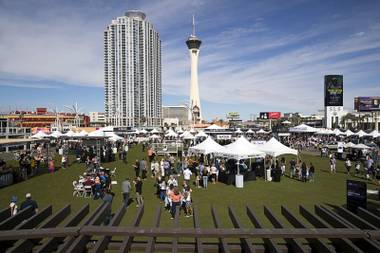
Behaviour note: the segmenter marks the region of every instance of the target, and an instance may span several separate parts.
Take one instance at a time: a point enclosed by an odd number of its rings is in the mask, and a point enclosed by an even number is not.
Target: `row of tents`
[[[219,144],[210,137],[209,137],[204,141],[197,145],[189,148],[189,152],[197,154],[212,154],[229,158],[238,159],[238,160],[251,158],[264,157],[268,155],[275,157],[286,154],[298,155],[298,151],[294,149],[288,147],[278,141],[273,137],[269,141],[262,144],[256,145],[248,141],[245,137],[242,136],[234,142],[230,144],[223,146]]]
[[[303,124],[300,125],[295,127],[290,128],[288,132],[297,133],[310,133],[322,135],[327,135],[346,136],[348,137],[351,136],[365,137],[366,136],[375,138],[380,137],[380,134],[376,129],[369,133],[364,132],[366,131],[360,130],[355,133],[350,130],[342,131],[339,129],[333,129],[335,130],[330,129],[320,128],[316,128]]]

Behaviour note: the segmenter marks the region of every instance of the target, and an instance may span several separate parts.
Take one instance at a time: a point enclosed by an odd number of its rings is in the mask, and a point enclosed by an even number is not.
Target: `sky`
[[[196,21],[196,35],[202,40],[199,63],[199,79],[201,103],[204,119],[224,118],[227,112],[239,112],[244,120],[261,112],[271,111],[313,113],[323,108],[323,82],[325,74],[342,74],[344,78],[344,107],[348,110],[353,110],[353,97],[380,95],[380,1],[374,0],[264,0],[260,1],[252,0],[171,0],[151,1],[127,0],[121,1],[111,0],[63,1],[41,0],[0,0],[0,112],[12,110],[32,110],[38,106],[64,110],[64,106],[78,102],[83,112],[104,110],[103,89],[103,32],[112,19],[123,15],[126,10],[138,9],[146,13],[148,19],[159,33],[162,43],[162,69],[163,105],[177,105],[189,102],[190,78],[190,58],[185,42],[190,34],[193,13]]]

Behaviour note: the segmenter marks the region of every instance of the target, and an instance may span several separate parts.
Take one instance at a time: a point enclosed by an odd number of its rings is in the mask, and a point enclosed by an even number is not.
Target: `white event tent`
[[[268,134],[271,132],[268,132],[262,129],[261,129],[255,133],[260,134]]]
[[[369,134],[374,138],[376,138],[380,136],[380,133],[376,130],[374,130],[370,133]]]
[[[42,139],[50,136],[48,135],[41,130],[39,131],[35,134],[31,136],[31,138],[36,139]]]
[[[105,133],[102,128],[100,129],[98,129],[94,131],[89,133],[88,136],[89,137],[106,137]]]
[[[189,148],[189,152],[194,153],[202,154],[206,155],[212,153],[216,153],[223,152],[223,151],[225,148],[216,142],[209,136],[204,141],[197,145]]]
[[[195,135],[195,138],[201,138],[209,136],[203,131],[201,131]]]
[[[250,134],[254,134],[254,131],[251,129],[247,129],[249,130],[245,133]]]
[[[343,135],[344,135],[344,131],[343,133],[342,131],[338,129],[334,129],[333,131],[336,136]]]
[[[276,157],[286,154],[298,155],[298,151],[295,149],[290,148],[286,146],[277,140],[273,137],[269,140],[269,141],[264,144],[257,146],[259,150],[260,150],[271,156]]]
[[[108,140],[115,142],[118,141],[123,141],[124,139],[124,138],[118,135],[113,132],[109,132],[108,134],[107,132],[108,137],[110,137]]]
[[[226,129],[222,127],[215,124],[213,124],[204,129],[211,130],[219,130]]]
[[[186,140],[191,140],[196,138],[188,131],[184,131],[186,132],[182,132],[184,133],[180,135],[180,137]]]
[[[350,130],[349,129],[342,134],[346,135],[348,137],[352,135],[354,135],[354,133]]]
[[[150,136],[149,139],[156,140],[160,139],[162,138],[158,135],[154,134]]]
[[[173,131],[175,130],[169,129],[165,135],[165,137],[176,137],[179,135]]]
[[[157,134],[161,132],[159,131],[155,128],[149,133],[153,134]]]
[[[313,133],[318,132],[318,129],[307,125],[305,124],[300,124],[300,125],[293,127],[289,128],[289,132],[298,133]]]
[[[49,137],[58,138],[63,135],[62,134],[60,131],[53,131],[49,136]]]
[[[76,136],[76,133],[74,131],[70,130],[68,132],[62,135],[63,136],[71,138]]]
[[[265,153],[259,150],[255,145],[251,143],[243,136],[239,138],[234,142],[228,145],[224,146],[224,150],[222,152],[218,152],[218,154],[229,158],[232,158],[240,160],[241,159],[245,159],[259,157],[265,157]]]

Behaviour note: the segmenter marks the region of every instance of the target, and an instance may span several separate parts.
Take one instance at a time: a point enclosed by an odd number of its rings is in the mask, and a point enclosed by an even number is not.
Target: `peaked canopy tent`
[[[149,133],[153,134],[157,134],[162,133],[160,131],[155,128]]]
[[[253,144],[248,141],[245,137],[242,136],[239,138],[234,142],[228,145],[224,146],[224,150],[222,152],[218,152],[218,154],[225,157],[239,160],[244,159],[260,157],[265,157],[266,154],[262,151],[261,151]]]
[[[366,136],[370,136],[372,135],[368,134],[362,130],[357,131],[359,132],[352,134],[355,135],[356,135],[360,137],[360,138]]]
[[[300,125],[293,127],[289,128],[289,132],[296,133],[314,133],[318,132],[318,129],[307,125],[305,124],[300,124]]]
[[[53,131],[49,136],[49,137],[58,138],[62,136],[62,133],[59,131]]]
[[[201,138],[208,137],[208,135],[203,131],[201,131],[195,135],[195,138]]]
[[[188,131],[185,131],[184,133],[180,135],[180,137],[186,140],[191,140],[196,138]]]
[[[333,132],[336,136],[343,135],[344,135],[344,131],[343,133],[340,129],[334,129]]]
[[[350,130],[349,129],[343,133],[344,135],[348,137],[354,135],[354,133]]]
[[[92,132],[91,132],[86,136],[91,137],[106,137],[105,132],[101,129],[97,129],[99,130],[96,130]]]
[[[116,134],[112,132],[108,133],[106,133],[107,137],[110,137],[107,139],[113,142],[122,141],[124,141],[124,138],[120,136],[119,136]]]
[[[344,144],[344,148],[352,148],[357,144],[351,143],[353,142],[349,142]]]
[[[48,135],[41,130],[39,131],[35,134],[31,136],[31,138],[36,139],[42,139],[50,136]]]
[[[226,129],[222,127],[215,124],[213,124],[204,129],[211,130],[221,130]]]
[[[261,129],[255,133],[260,134],[269,134],[270,133],[268,130],[268,132],[262,129]]]
[[[320,128],[316,133],[316,134],[323,135],[333,135],[336,133],[330,129]]]
[[[70,130],[68,132],[62,135],[63,136],[71,138],[76,137],[76,133],[74,131]]]
[[[298,155],[298,151],[295,149],[290,148],[286,146],[277,140],[273,137],[269,140],[269,141],[262,145],[259,145],[258,148],[260,150],[271,156],[276,157],[287,154]]]
[[[178,136],[177,132],[176,134],[172,129],[169,129],[165,135],[165,137],[170,137],[174,138]]]
[[[198,154],[202,154],[206,155],[212,153],[218,153],[223,152],[225,148],[216,142],[209,136],[204,141],[197,145],[189,148],[189,152]]]
[[[372,148],[366,145],[361,143],[362,144],[357,144],[352,147],[352,148],[357,149],[370,149]]]
[[[377,130],[373,130],[373,131],[369,133],[373,138],[376,138],[380,136],[380,134]]]
[[[154,134],[150,136],[149,139],[156,140],[161,139],[161,136],[157,135],[158,134]]]
[[[143,129],[140,131],[140,134],[147,134],[149,132],[147,130]]]
[[[250,134],[254,134],[254,131],[251,129],[247,129],[249,130],[245,133]]]

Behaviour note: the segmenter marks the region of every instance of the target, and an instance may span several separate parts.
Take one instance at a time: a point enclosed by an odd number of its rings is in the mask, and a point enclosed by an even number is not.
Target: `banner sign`
[[[367,206],[367,186],[366,182],[351,180],[347,180],[347,208],[351,211],[355,212],[358,207],[366,208]]]
[[[380,97],[378,96],[373,96],[371,97],[355,97],[354,100],[354,109],[358,111],[364,111],[368,112],[375,111],[380,111]]]
[[[217,140],[230,140],[231,139],[231,135],[218,135],[216,136]]]
[[[324,82],[325,81],[324,86],[325,84],[325,106],[343,106],[343,75],[327,75],[326,74]]]

